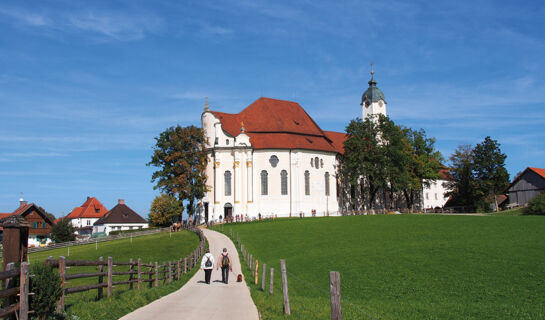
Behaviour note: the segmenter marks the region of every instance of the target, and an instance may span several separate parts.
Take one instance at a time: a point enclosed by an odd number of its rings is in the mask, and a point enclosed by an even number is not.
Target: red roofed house
[[[11,213],[0,213],[0,219],[13,215],[20,215],[26,219],[30,224],[28,243],[29,246],[37,246],[41,244],[46,244],[51,242],[50,235],[54,222],[50,220],[42,209],[33,203],[28,204],[26,200],[20,199],[20,204],[18,208]],[[2,230],[0,226],[0,233]]]
[[[528,167],[514,179],[505,192],[508,198],[508,207],[524,206],[536,196],[545,192],[545,169],[530,167]]]
[[[240,215],[252,217],[276,215],[281,216],[298,215],[301,211],[309,215],[313,209],[321,214],[327,212],[335,213],[339,210],[336,194],[335,170],[337,161],[336,156],[342,152],[342,133],[324,132],[297,102],[265,98],[260,98],[237,114],[210,111],[207,107],[202,115],[202,124],[207,140],[206,146],[209,151],[209,164],[206,170],[208,190],[202,202],[202,208],[205,220]]]
[[[74,208],[73,211],[68,214],[64,219],[69,219],[76,231],[79,236],[90,237],[92,233],[94,223],[105,215],[109,211],[102,204],[99,200],[94,197],[87,197],[87,199],[82,206]]]

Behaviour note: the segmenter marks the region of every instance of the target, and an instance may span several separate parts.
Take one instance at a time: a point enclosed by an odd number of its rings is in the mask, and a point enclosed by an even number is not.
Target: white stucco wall
[[[149,228],[147,227],[149,227],[148,223],[136,224],[110,224],[98,225],[93,227],[93,233],[100,232],[105,232],[107,236],[112,231],[128,230]]]
[[[202,201],[209,203],[209,220],[217,220],[220,215],[224,216],[224,208],[227,203],[233,206],[233,215],[243,214],[251,217],[276,215],[280,217],[298,216],[301,211],[307,216],[311,215],[311,210],[316,210],[317,215],[330,214],[336,214],[338,210],[336,183],[336,154],[331,152],[312,151],[306,150],[272,149],[255,150],[251,148],[249,137],[242,132],[236,137],[231,137],[222,130],[220,121],[210,112],[204,112],[202,118],[203,129],[208,142],[207,146],[211,149],[209,155],[209,163],[206,169],[208,191]],[[267,171],[268,185],[268,195],[261,195],[261,170]],[[281,170],[287,170],[288,195],[281,195]],[[225,195],[225,171],[231,172],[231,195]],[[305,195],[305,181],[304,174],[307,169],[310,175],[310,195]],[[329,197],[325,195],[325,172],[329,172],[329,184],[330,190]],[[319,168],[312,167],[310,161],[318,157],[320,163]],[[271,164],[270,159],[274,154],[278,159],[278,163],[275,168]]]
[[[443,185],[448,181],[444,180],[437,180],[430,182],[430,187],[423,187],[423,204],[425,209],[440,207],[440,208],[444,206],[448,199],[449,198],[443,195],[449,190]]]
[[[95,222],[99,219],[97,218],[77,218],[75,219],[70,219],[70,223],[71,223],[73,227],[77,228],[93,226],[94,222]]]

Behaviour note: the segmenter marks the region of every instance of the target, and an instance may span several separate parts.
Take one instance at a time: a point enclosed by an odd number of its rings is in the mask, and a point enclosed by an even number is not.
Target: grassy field
[[[224,226],[225,234],[238,233],[241,241],[258,260],[279,271],[279,259],[286,259],[287,263],[292,319],[329,319],[329,271],[339,271],[341,275],[341,293],[344,319],[545,319],[545,221],[544,217],[514,216],[468,216],[394,215],[388,216],[357,216],[329,218],[290,219]],[[252,295],[264,319],[283,319],[280,273],[275,271],[275,292],[272,297],[262,292],[250,283]],[[247,268],[244,273],[248,282],[250,277]]]
[[[173,261],[186,256],[199,245],[199,239],[195,233],[187,231],[173,233],[163,233],[127,239],[98,243],[98,250],[94,244],[71,247],[69,256],[67,248],[39,252],[30,254],[29,259],[31,264],[43,261],[49,256],[56,258],[63,256],[70,260],[97,260],[101,256],[106,260],[109,255],[115,261],[128,262],[131,257],[136,261],[140,257],[144,263],[157,262],[161,263],[169,261]],[[76,315],[81,319],[116,319],[150,302],[179,288],[194,274],[195,270],[183,277],[182,281],[176,281],[171,284],[157,288],[129,291],[128,285],[115,286],[113,298],[96,301],[97,290],[68,295],[66,299],[66,310],[68,314]],[[97,283],[97,278],[73,279],[66,286],[71,287],[87,284]],[[72,267],[67,269],[67,273],[97,272],[97,267]],[[127,271],[127,266],[114,267],[114,271]],[[122,281],[129,276],[114,276],[114,281]],[[103,295],[106,296],[106,288]]]

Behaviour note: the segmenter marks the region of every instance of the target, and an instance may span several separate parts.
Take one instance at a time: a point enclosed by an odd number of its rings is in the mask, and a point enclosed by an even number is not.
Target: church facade
[[[206,170],[207,180],[207,192],[200,204],[201,215],[206,221],[239,215],[250,218],[276,216],[280,217],[321,215],[335,215],[348,210],[365,210],[359,206],[355,207],[347,197],[347,190],[343,190],[337,174],[338,165],[342,155],[345,132],[323,131],[297,102],[261,97],[239,113],[227,113],[210,110],[207,104],[201,118],[209,160]],[[372,77],[361,101],[362,117],[380,114],[387,115],[385,97]]]

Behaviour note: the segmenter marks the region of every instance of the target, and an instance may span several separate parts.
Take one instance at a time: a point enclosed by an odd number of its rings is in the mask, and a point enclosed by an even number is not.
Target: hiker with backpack
[[[206,249],[206,252],[201,262],[201,270],[204,270],[205,274],[205,283],[210,284],[211,275],[214,263],[214,258],[209,249]]]
[[[217,268],[218,270],[221,266],[222,274],[222,280],[226,285],[228,282],[229,271],[232,271],[232,267],[230,257],[228,256],[227,249],[223,247],[223,251],[220,255],[218,259],[218,264]]]

